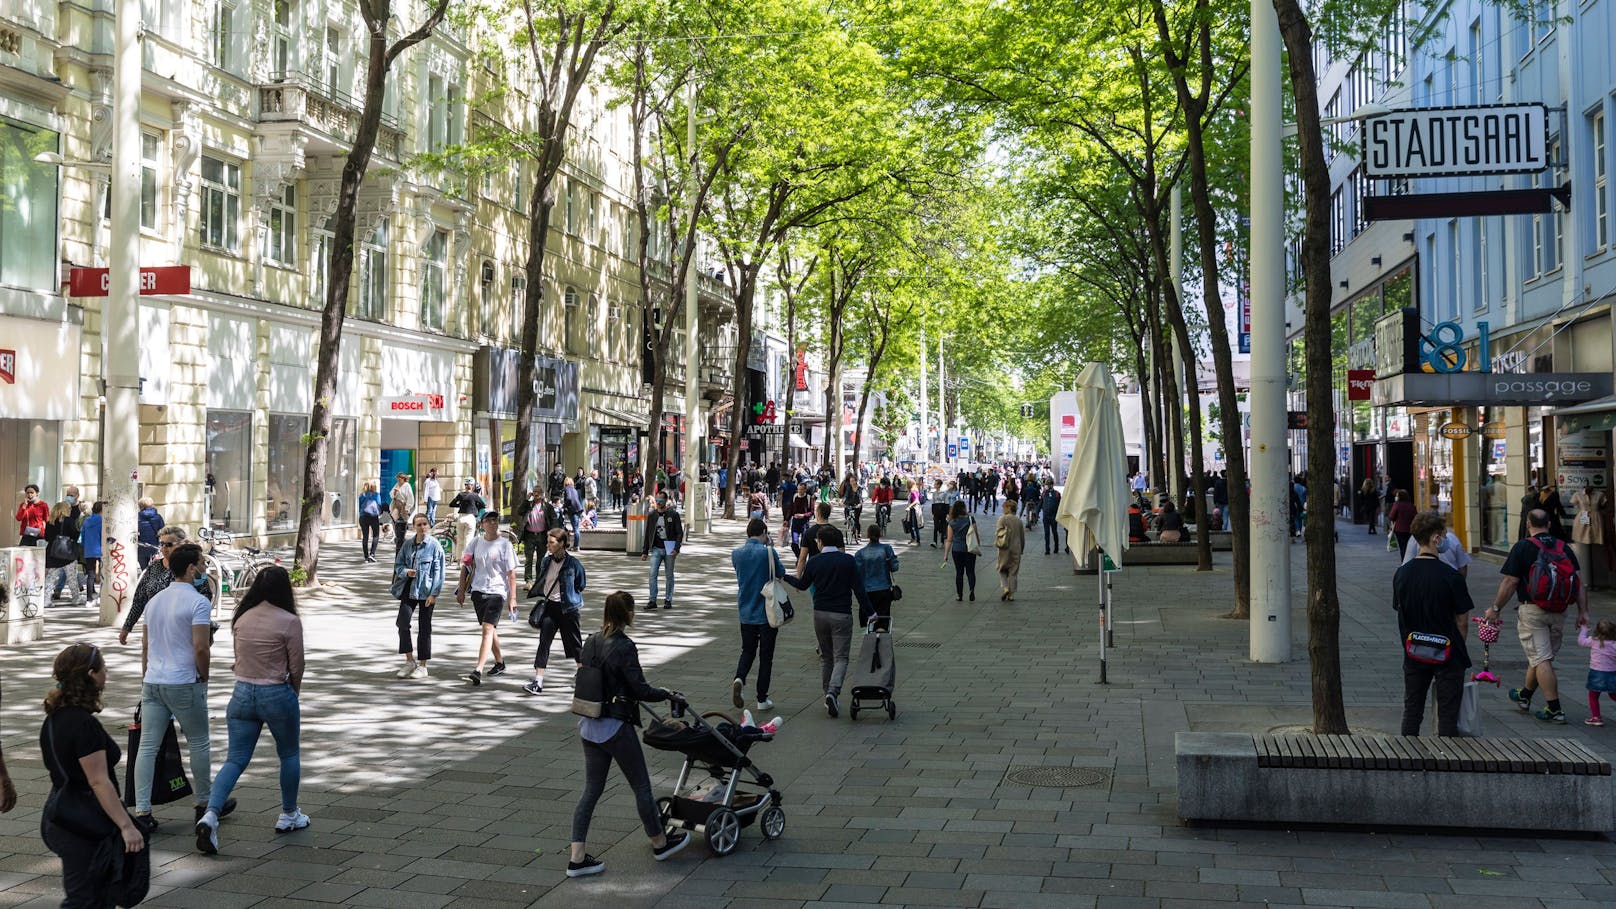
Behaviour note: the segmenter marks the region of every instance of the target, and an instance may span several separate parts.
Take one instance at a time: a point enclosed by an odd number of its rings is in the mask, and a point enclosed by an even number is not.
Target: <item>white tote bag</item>
[[[773,547],[770,547],[768,556],[771,578],[761,589],[761,595],[764,599],[766,618],[770,627],[779,628],[789,623],[794,617],[794,608],[789,598],[789,586],[774,573],[774,567],[776,556]]]

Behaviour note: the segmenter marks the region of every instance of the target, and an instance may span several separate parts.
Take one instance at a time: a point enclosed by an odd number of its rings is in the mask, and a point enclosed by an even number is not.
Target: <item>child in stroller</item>
[[[772,741],[775,732],[737,721],[720,711],[682,716],[682,705],[677,705],[666,720],[647,707],[654,719],[643,734],[643,742],[651,748],[683,754],[685,759],[671,795],[658,799],[658,806],[668,830],[702,831],[714,855],[726,856],[737,848],[740,830],[758,820],[765,839],[781,837],[786,823],[779,791],[773,789],[773,780],[750,760],[748,753],[756,743]],[[702,782],[691,778],[694,769],[699,769],[716,782],[713,801],[693,797]]]

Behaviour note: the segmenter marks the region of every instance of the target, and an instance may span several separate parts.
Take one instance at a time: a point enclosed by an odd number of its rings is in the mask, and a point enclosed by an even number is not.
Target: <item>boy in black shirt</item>
[[[1393,581],[1393,604],[1398,613],[1399,638],[1405,650],[1404,665],[1405,699],[1401,727],[1403,736],[1419,736],[1427,691],[1435,684],[1439,736],[1457,736],[1458,714],[1463,692],[1464,670],[1471,665],[1466,646],[1472,601],[1462,575],[1438,559],[1437,550],[1446,531],[1444,517],[1434,512],[1423,512],[1413,520],[1411,538],[1420,548],[1419,554],[1396,571]]]

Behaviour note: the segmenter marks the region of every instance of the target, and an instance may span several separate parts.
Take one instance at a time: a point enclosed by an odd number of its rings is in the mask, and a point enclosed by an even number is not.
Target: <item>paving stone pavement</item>
[[[699,841],[668,863],[652,863],[626,787],[616,773],[595,817],[591,848],[610,868],[598,878],[569,881],[562,876],[571,815],[582,774],[566,672],[538,699],[520,693],[536,635],[523,624],[507,630],[512,671],[473,690],[452,676],[475,659],[470,610],[439,606],[432,680],[396,681],[394,614],[382,567],[354,564],[351,543],[326,547],[328,586],[301,598],[310,651],[304,697],[302,808],[314,819],[308,831],[278,837],[270,830],[278,807],[273,749],[265,740],[236,792],[242,808],[221,827],[221,856],[196,855],[183,806],[160,807],[151,905],[216,909],[323,906],[447,907],[594,906],[722,909],[853,906],[1094,907],[1237,905],[1424,907],[1616,905],[1616,848],[1609,839],[1536,837],[1498,830],[1386,831],[1185,826],[1175,817],[1173,734],[1180,730],[1257,730],[1310,722],[1302,545],[1293,546],[1295,662],[1271,667],[1247,662],[1247,625],[1226,618],[1232,581],[1225,553],[1212,574],[1185,567],[1127,568],[1115,576],[1116,634],[1105,686],[1099,683],[1095,578],[1073,574],[1068,558],[1042,555],[1042,531],[1030,535],[1017,602],[1000,604],[990,558],[984,556],[976,603],[957,603],[937,550],[899,545],[905,599],[897,605],[898,716],[829,720],[820,704],[808,609],[780,638],[773,695],[786,722],[779,739],[752,752],[784,794],[786,836],[770,843],[748,827],[735,854],[715,859]],[[0,906],[52,907],[60,901],[57,863],[38,840],[38,810],[48,786],[36,745],[50,658],[71,640],[99,642],[110,660],[105,721],[118,740],[138,692],[138,649],[93,626],[90,610],[49,609],[46,642],[0,649],[6,688],[0,731],[23,804],[0,820]],[[722,522],[681,558],[676,609],[641,613],[633,630],[652,683],[683,689],[700,709],[726,709],[737,644],[728,548],[740,540],[739,524]],[[1359,528],[1342,525],[1339,549],[1345,698],[1355,731],[1396,730],[1401,700],[1399,661],[1388,591],[1395,560]],[[1547,729],[1489,691],[1485,717],[1490,734],[1570,736],[1609,756],[1615,730],[1582,727],[1585,651],[1568,645],[1560,672],[1572,725]],[[645,567],[637,559],[587,551],[586,624],[597,619],[603,593],[621,587],[644,597]],[[1064,789],[1025,786],[1006,779],[1015,768],[1053,766],[1101,771],[1098,784]],[[216,764],[223,760],[228,634],[221,634],[211,701]],[[1494,669],[1513,682],[1525,664],[1507,629],[1492,655]],[[670,789],[678,767],[673,754],[647,751],[658,795]],[[1477,560],[1469,584],[1482,605],[1496,588],[1496,564]],[[1599,595],[1595,611],[1612,614],[1616,601]]]

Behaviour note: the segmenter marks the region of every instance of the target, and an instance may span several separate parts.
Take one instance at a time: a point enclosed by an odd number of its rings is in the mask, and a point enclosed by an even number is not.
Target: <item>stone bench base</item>
[[[1448,769],[1359,769],[1348,766],[1259,766],[1259,748],[1252,734],[1180,732],[1175,735],[1178,782],[1178,815],[1185,820],[1427,827],[1471,827],[1504,831],[1530,830],[1608,833],[1616,829],[1616,801],[1611,776],[1581,765],[1582,772],[1494,772]],[[1544,748],[1587,750],[1567,740],[1541,740]],[[1491,739],[1458,740],[1485,747]]]
[[[583,531],[580,535],[579,548],[583,550],[624,552],[627,538],[627,531],[619,527],[609,527]]]

